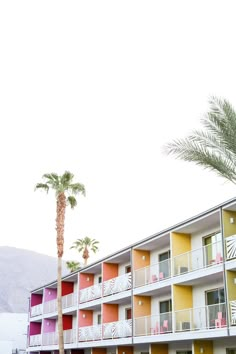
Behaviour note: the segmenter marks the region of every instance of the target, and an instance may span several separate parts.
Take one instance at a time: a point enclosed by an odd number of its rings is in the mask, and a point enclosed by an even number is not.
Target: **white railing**
[[[132,283],[131,273],[128,273],[111,279],[104,282],[103,285],[103,295],[105,296],[117,293],[131,289]]]
[[[152,283],[157,282],[170,277],[171,275],[171,261],[172,260],[169,259],[162,261],[143,268],[137,269],[134,274],[135,278],[134,279],[134,286],[137,287],[146,285]]]
[[[109,339],[129,337],[132,336],[132,320],[130,319],[131,320],[126,320],[114,322],[103,324],[103,339]]]
[[[56,332],[47,332],[49,333],[44,333],[42,337],[42,344],[43,346],[52,345],[57,345],[58,343],[58,333]]]
[[[227,259],[231,259],[236,258],[236,235],[232,235],[230,236],[225,238],[226,257]]]
[[[86,341],[101,340],[102,338],[102,325],[93,325],[95,326],[91,326],[81,327],[79,329],[78,336],[78,340],[81,341]]]
[[[155,335],[165,333],[172,332],[172,312],[166,312],[168,313],[164,313],[157,315],[149,316],[145,316],[134,319],[134,336],[140,336]]]
[[[226,315],[226,303],[221,303],[212,305],[195,308],[185,309],[173,312],[163,313],[158,315],[150,316],[139,317],[134,320],[134,336],[157,335],[170,332],[175,332],[175,333],[187,331],[203,330],[223,328],[227,326]]]
[[[38,335],[32,335],[30,336],[30,340],[29,345],[32,346],[40,346],[42,342],[41,341],[42,339],[41,334],[36,334]]]
[[[57,310],[57,299],[53,299],[53,300],[48,301],[43,304],[43,309],[44,313],[49,313],[58,311]]]
[[[230,319],[231,325],[236,325],[236,300],[232,300],[234,301],[230,301],[230,311],[231,321]]]
[[[64,342],[65,344],[74,343],[76,342],[76,331],[72,329],[68,329],[70,330],[64,330],[63,332],[64,338]]]
[[[211,266],[217,264],[223,263],[222,250],[222,244],[219,240],[219,242],[213,243],[191,251],[178,255],[173,258],[173,275],[177,275],[190,272],[196,270]]]
[[[81,290],[80,289],[79,295],[80,293],[79,300],[80,303],[93,300],[101,297],[102,293],[102,284],[100,283],[95,285],[94,285]]]
[[[37,316],[42,314],[42,304],[37,304],[39,305],[32,306],[31,309],[31,317]]]
[[[63,310],[65,308],[71,307],[76,305],[76,293],[72,293],[67,295],[66,295],[62,297],[62,306]]]

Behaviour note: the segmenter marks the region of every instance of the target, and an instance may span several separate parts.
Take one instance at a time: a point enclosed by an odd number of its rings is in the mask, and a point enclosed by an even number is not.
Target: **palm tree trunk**
[[[63,329],[62,306],[62,279],[61,281],[62,275],[62,259],[64,248],[64,228],[65,216],[66,202],[66,198],[64,193],[60,193],[57,198],[57,215],[56,219],[57,241],[58,264],[57,275],[57,300],[58,322],[58,334],[59,350],[59,354],[64,354],[64,346]]]
[[[62,257],[58,257],[58,261],[57,278],[57,299],[58,319],[58,338],[59,350],[59,354],[64,354],[64,347],[63,328],[62,309],[62,283],[61,279],[62,269]]]

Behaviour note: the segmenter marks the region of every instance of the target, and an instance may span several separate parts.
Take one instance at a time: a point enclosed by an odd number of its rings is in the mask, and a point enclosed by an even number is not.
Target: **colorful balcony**
[[[134,319],[134,336],[143,336],[154,335],[173,332],[172,331],[172,312],[166,312],[168,313],[163,313],[159,315],[147,316],[139,317]]]
[[[168,259],[163,261],[136,270],[134,276],[135,276],[134,281],[134,286],[137,287],[143,286],[152,283],[156,282],[161,281],[170,277],[171,273],[170,271],[171,269],[171,261],[172,260]]]
[[[215,242],[217,243],[210,244],[194,250],[178,255],[173,258],[173,274],[174,276],[205,268],[211,266],[222,263],[223,262],[222,251],[222,242]]]
[[[228,237],[226,237],[225,241],[226,255],[226,259],[229,260],[235,258],[236,258],[236,235],[232,235]]]
[[[78,341],[92,341],[101,340],[102,338],[102,326],[100,323],[99,325],[89,326],[80,327],[79,329],[78,336]]]
[[[63,309],[75,306],[77,305],[77,295],[76,293],[72,293],[67,295],[66,295],[62,297],[62,307]]]
[[[100,298],[101,298],[102,294],[102,284],[100,283],[92,286],[90,286],[88,287],[81,290],[80,289],[79,296],[79,302],[81,303],[94,300]]]
[[[40,334],[36,334],[38,335],[31,335],[30,338],[29,342],[29,346],[33,347],[36,346],[41,346],[42,340],[42,335]]]
[[[34,317],[42,314],[42,308],[43,310],[42,304],[39,304],[31,307],[31,313],[30,311],[31,317]]]
[[[127,273],[122,275],[111,279],[104,282],[103,285],[103,295],[105,296],[110,295],[124,291],[131,289],[132,283],[131,273]]]

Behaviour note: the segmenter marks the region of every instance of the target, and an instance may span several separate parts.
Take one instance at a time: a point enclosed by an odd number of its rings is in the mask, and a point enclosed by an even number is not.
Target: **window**
[[[233,349],[226,349],[226,354],[236,354],[236,347],[235,349],[231,348]]]
[[[98,314],[97,317],[97,324],[101,324],[101,314]]]
[[[132,318],[132,315],[131,308],[126,308],[125,311],[125,319],[128,320]]]
[[[125,268],[125,273],[130,273],[131,271],[131,266],[130,265]]]
[[[221,234],[220,232],[216,232],[203,238],[204,251],[205,263],[206,265],[210,265],[215,263],[219,263],[222,262],[222,251],[221,238]]]
[[[220,328],[223,324],[225,327],[226,323],[226,316],[225,299],[224,288],[218,288],[206,292],[206,302],[207,308],[208,326],[209,328],[213,328],[217,326],[219,318],[220,317],[221,322]]]
[[[102,276],[99,276],[98,279],[98,283],[102,283]]]
[[[170,251],[168,251],[161,254],[159,254],[159,273],[162,273],[162,277],[164,278],[169,277],[169,265]]]
[[[191,349],[190,351],[177,351],[176,354],[192,354],[192,353]]]

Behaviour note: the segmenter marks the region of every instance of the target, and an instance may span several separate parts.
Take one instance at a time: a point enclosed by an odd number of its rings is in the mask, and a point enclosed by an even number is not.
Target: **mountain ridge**
[[[28,301],[31,291],[51,282],[56,281],[57,275],[57,258],[42,254],[34,251],[7,246],[0,246],[0,282],[1,286],[0,291],[0,313],[8,312],[13,313],[20,313],[27,312],[29,304]],[[63,260],[63,276],[70,273],[66,266],[66,262]]]

